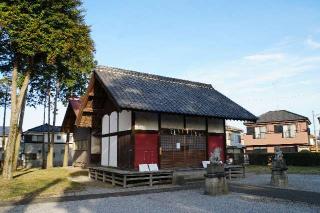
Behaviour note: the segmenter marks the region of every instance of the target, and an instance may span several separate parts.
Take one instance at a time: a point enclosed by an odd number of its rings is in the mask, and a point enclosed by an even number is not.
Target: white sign
[[[176,143],[176,149],[180,149],[181,145],[180,147],[180,143]]]

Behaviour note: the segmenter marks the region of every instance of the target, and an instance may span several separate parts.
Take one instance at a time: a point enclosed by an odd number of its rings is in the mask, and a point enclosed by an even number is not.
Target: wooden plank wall
[[[119,135],[118,138],[118,160],[118,167],[124,169],[131,169],[133,168],[134,154],[133,149],[133,144],[131,140],[131,134],[127,134],[125,135]]]
[[[202,161],[206,160],[206,151],[204,150],[187,150],[185,151],[172,151],[162,152],[160,163],[161,167],[161,169],[176,168],[201,168],[202,166]]]
[[[176,135],[160,135],[160,142],[162,149],[160,159],[160,163],[161,169],[172,168],[202,168],[202,161],[206,160],[207,156],[206,151],[206,136]],[[176,144],[180,142],[180,149],[177,149]]]

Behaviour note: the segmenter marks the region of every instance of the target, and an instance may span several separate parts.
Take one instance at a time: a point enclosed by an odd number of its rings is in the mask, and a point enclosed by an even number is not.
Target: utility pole
[[[314,111],[312,111],[313,119],[314,134],[315,138],[316,152],[318,152],[319,151],[318,146],[317,139],[316,130],[315,119],[315,115]]]

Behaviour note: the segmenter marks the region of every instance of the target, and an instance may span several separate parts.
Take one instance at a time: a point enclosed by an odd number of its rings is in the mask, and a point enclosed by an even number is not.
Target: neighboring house
[[[73,134],[74,146],[74,153],[72,161],[72,165],[75,166],[85,167],[89,165],[95,165],[100,164],[101,158],[101,137],[97,137],[93,135],[90,128],[77,126],[75,124],[76,119],[78,115],[81,104],[81,99],[77,98],[70,98],[64,119],[62,125],[62,130],[67,134]]]
[[[226,150],[225,123],[226,119],[236,120],[255,121],[255,116],[216,90],[211,85],[201,83],[114,68],[98,66],[95,70],[89,83],[86,95],[82,99],[80,109],[74,125],[78,128],[90,128],[90,135],[86,138],[96,137],[98,142],[101,137],[101,165],[125,169],[138,169],[140,164],[157,164],[161,169],[170,168],[183,168],[202,167],[202,161],[207,160],[215,148],[220,150],[222,160],[224,161]],[[88,153],[91,146],[87,145],[86,149]],[[69,123],[73,123],[71,118]]]
[[[5,126],[4,129],[1,125],[0,130],[0,161],[2,161],[2,157],[3,157],[4,150],[8,141],[9,132],[10,128],[9,126]],[[4,133],[5,133],[4,136],[4,141],[3,140],[3,129],[5,130]],[[4,143],[3,145],[3,141]]]
[[[306,148],[309,144],[309,128],[310,122],[308,118],[304,116],[284,110],[280,110],[276,111],[270,111],[261,115],[255,123],[249,122],[244,124],[247,126],[247,132],[244,138],[246,148],[246,152],[252,152],[273,153],[276,146],[279,146],[283,152],[296,152]]]
[[[233,163],[235,164],[239,164],[243,163],[244,146],[243,135],[243,131],[242,129],[230,126],[226,126],[226,137],[227,151],[227,155],[231,158],[233,159]]]
[[[28,130],[23,133],[23,152],[25,160],[25,167],[39,167],[42,165],[43,143],[46,155],[48,151],[48,128],[52,133],[54,130],[54,152],[53,157],[54,155],[53,163],[54,161],[54,166],[62,166],[66,141],[67,141],[67,135],[61,131],[61,127],[58,126],[54,127],[50,125],[46,124],[32,128]],[[69,164],[73,163],[72,162],[73,152],[73,140],[72,135],[70,135],[69,142]],[[50,141],[53,135],[50,134]]]

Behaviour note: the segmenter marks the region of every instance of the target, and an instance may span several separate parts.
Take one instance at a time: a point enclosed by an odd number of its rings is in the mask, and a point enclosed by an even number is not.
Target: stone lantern
[[[273,160],[272,161],[271,183],[271,185],[279,187],[287,187],[288,185],[288,179],[287,172],[288,168],[283,157],[283,154],[279,147],[276,147],[275,150],[275,155]]]
[[[210,162],[211,163],[207,165],[207,173],[203,176],[205,176],[205,194],[213,196],[217,195],[226,194],[228,193],[228,187],[225,176],[225,171],[223,162],[221,161],[220,152],[220,148],[216,148],[212,154],[211,152]]]

